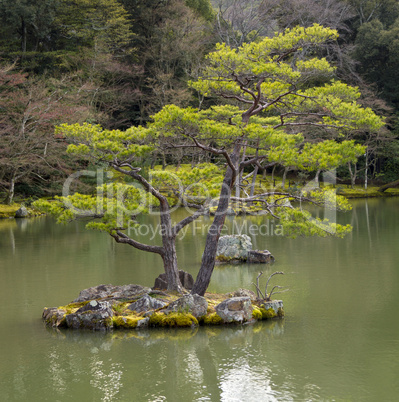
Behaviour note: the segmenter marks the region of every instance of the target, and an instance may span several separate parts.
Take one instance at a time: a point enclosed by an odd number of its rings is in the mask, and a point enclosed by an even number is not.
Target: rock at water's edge
[[[102,301],[92,300],[74,313],[66,315],[66,324],[68,328],[77,329],[81,329],[83,328],[93,330],[104,330],[112,328],[113,326],[112,318],[114,314],[110,303],[106,301]]]
[[[218,315],[222,318],[225,323],[231,323],[235,322],[238,323],[242,323],[248,321],[252,319],[252,313],[253,309],[250,297],[233,297],[222,302],[216,306],[216,311]]]
[[[218,243],[216,256],[216,260],[221,262],[238,261],[246,261],[248,257],[248,253],[252,248],[252,241],[248,235],[242,234],[244,235],[229,235],[220,237]]]
[[[273,309],[273,310],[276,315],[279,315],[280,313],[283,309],[283,301],[279,300],[275,300],[273,301],[264,302],[263,305],[263,306],[266,310]]]
[[[218,244],[216,256],[216,261],[220,263],[235,263],[239,262],[256,263],[266,263],[275,262],[274,258],[268,250],[252,250],[252,243],[251,239],[248,235],[242,234],[244,235],[229,235],[220,237]]]
[[[21,206],[15,213],[15,218],[24,218],[29,216],[29,213],[26,207]]]
[[[268,250],[250,250],[252,251],[248,251],[248,258],[247,262],[250,263],[270,263],[275,261],[274,257],[271,254]]]
[[[93,312],[89,311],[80,314],[76,313],[70,314],[66,316],[66,323],[68,328],[77,329],[102,330],[112,329],[113,325],[112,318],[104,313],[100,312]]]
[[[42,319],[45,321],[46,325],[53,327],[59,327],[65,325],[65,322],[64,317],[67,311],[63,309],[59,309],[55,307],[51,307],[53,308],[44,308],[42,315]]]

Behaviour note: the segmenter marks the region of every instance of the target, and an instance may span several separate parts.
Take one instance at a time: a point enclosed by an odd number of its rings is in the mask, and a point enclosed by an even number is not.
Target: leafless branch
[[[261,271],[258,275],[256,280],[256,284],[254,283],[253,283],[256,288],[257,292],[257,294],[258,298],[262,297],[262,299],[266,299],[265,298],[260,288],[259,284],[259,280],[260,276],[264,273]]]
[[[272,273],[269,277],[266,283],[265,290],[265,294],[267,298],[267,291],[268,285],[272,277],[278,274],[280,274],[284,275],[284,273],[280,271],[275,271],[277,272]],[[269,297],[270,299],[270,294]]]
[[[276,285],[272,288],[272,289],[269,295],[268,294],[268,299],[271,299],[272,294],[275,293],[275,294],[278,293],[273,291],[277,288],[281,288],[280,289],[284,287]]]

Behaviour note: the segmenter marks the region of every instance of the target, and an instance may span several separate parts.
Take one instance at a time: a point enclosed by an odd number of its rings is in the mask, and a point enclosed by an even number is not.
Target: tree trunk
[[[365,174],[364,183],[364,187],[367,191],[368,183],[368,153],[366,149],[365,158]]]
[[[22,17],[21,20],[21,32],[22,30],[21,39],[21,49],[23,53],[26,53],[27,41],[27,28],[25,20]]]
[[[209,285],[211,277],[214,267],[218,241],[224,224],[233,185],[234,185],[235,175],[232,169],[229,166],[226,171],[221,190],[219,201],[214,220],[208,232],[204,252],[202,258],[202,263],[191,293],[203,296]],[[239,142],[237,142],[233,152],[230,156],[232,162],[237,170],[241,146]]]
[[[12,204],[14,196],[15,190],[15,182],[16,176],[14,172],[10,180],[8,193],[5,200],[5,204],[10,205]]]
[[[256,183],[256,179],[258,171],[258,165],[256,165],[254,169],[253,177],[251,185],[250,193],[250,197],[252,197],[254,194],[254,188]]]
[[[357,166],[355,162],[354,169],[353,171],[352,169],[351,162],[348,162],[348,167],[351,179],[351,188],[354,189],[355,185],[356,178],[357,174]]]
[[[394,188],[399,186],[399,180],[396,180],[396,181],[388,183],[388,184],[381,186],[378,190],[379,192],[383,192],[387,190],[389,188]]]
[[[319,178],[321,171],[322,170],[317,170],[314,180],[314,181],[316,185],[316,187],[319,187]]]
[[[283,176],[282,179],[282,189],[286,189],[285,188],[286,177],[289,170],[290,169],[286,167],[284,170]]]
[[[243,173],[243,169],[239,169],[241,170],[239,171],[236,179],[236,185],[235,194],[237,198],[240,198],[241,189]],[[246,148],[247,146],[246,141],[243,146],[243,152],[242,159],[240,160],[244,161],[245,160],[246,152]]]
[[[111,233],[112,238],[113,236],[117,242],[130,244],[134,247],[144,251],[154,252],[161,255],[164,265],[164,270],[166,274],[168,286],[167,285],[167,290],[183,293],[183,288],[180,281],[177,264],[177,259],[175,242],[176,238],[176,232],[173,230],[170,212],[170,206],[165,196],[155,189],[152,186],[144,177],[139,174],[131,167],[131,171],[124,170],[119,165],[112,163],[111,166],[118,172],[129,175],[143,185],[146,191],[156,197],[160,203],[160,225],[163,247],[155,246],[151,246],[135,241],[117,230],[115,235]]]
[[[175,291],[181,293],[183,292],[183,288],[180,281],[178,271],[176,248],[175,242],[176,238],[173,234],[172,225],[169,206],[166,201],[162,202],[161,200],[160,207],[160,215],[162,235],[162,239],[164,252],[162,255],[163,262],[168,284],[167,291]]]
[[[162,153],[162,170],[165,170],[166,168],[166,160],[165,153]]]
[[[175,241],[176,238],[163,236],[163,243],[164,253],[162,257],[168,285],[167,286],[167,291],[175,291],[179,293],[183,293],[183,289],[179,278],[177,260]]]
[[[250,191],[250,196],[251,198],[254,194],[254,189],[255,187],[258,170],[258,162],[255,166],[253,174],[253,176]],[[258,151],[259,153],[258,147],[256,150],[256,157],[258,157]],[[259,139],[258,142],[257,147],[259,146]]]
[[[240,198],[240,188],[242,176],[241,174],[238,174],[235,181],[235,194],[236,198]]]

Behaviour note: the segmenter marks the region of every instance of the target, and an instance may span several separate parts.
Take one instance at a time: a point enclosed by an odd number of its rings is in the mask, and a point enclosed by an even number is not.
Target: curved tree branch
[[[143,185],[146,191],[154,196],[161,202],[161,206],[166,203],[169,207],[168,201],[167,203],[167,198],[163,195],[157,190],[142,176],[138,172],[141,168],[133,168],[130,164],[126,163],[121,163],[117,161],[114,161],[110,163],[112,167],[117,171],[126,175],[129,175]],[[123,167],[128,167],[130,170],[121,169]]]
[[[175,237],[179,232],[179,231],[192,222],[204,214],[205,208],[206,207],[203,207],[197,211],[193,214],[185,218],[178,223],[172,228],[173,234]]]
[[[147,245],[139,242],[131,238],[119,230],[116,230],[116,233],[110,233],[110,234],[115,240],[118,243],[128,244],[140,250],[159,254],[160,256],[164,255],[164,251],[163,247],[157,246]]]

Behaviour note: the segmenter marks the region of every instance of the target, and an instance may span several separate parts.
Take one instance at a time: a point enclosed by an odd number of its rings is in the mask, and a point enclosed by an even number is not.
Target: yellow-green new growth
[[[321,74],[331,74],[334,70],[325,59],[312,59],[305,61],[293,58],[283,59],[282,54],[292,54],[306,47],[323,43],[329,40],[335,40],[338,36],[337,31],[316,24],[309,28],[297,27],[290,29],[271,38],[267,37],[258,42],[243,44],[239,49],[233,49],[225,44],[218,44],[215,51],[209,54],[207,58],[208,64],[199,80],[190,83],[191,86],[207,96],[213,92],[221,94],[225,97],[229,94],[242,96],[243,100],[252,101],[251,96],[243,90],[241,83],[234,78],[238,77],[251,80],[249,87],[255,90],[260,77],[264,86],[270,83],[275,87],[269,94],[288,91],[291,84],[299,83],[303,74],[310,70],[313,74],[316,70]],[[255,75],[256,80],[252,80]]]
[[[92,160],[109,162],[117,158],[121,160],[130,159],[147,155],[154,149],[154,144],[150,145],[150,134],[144,127],[131,127],[125,131],[117,130],[104,130],[98,125],[92,125],[85,122],[83,125],[77,124],[69,125],[64,123],[56,128],[55,134],[64,136],[72,142],[68,147],[67,152],[73,154],[85,157]]]

